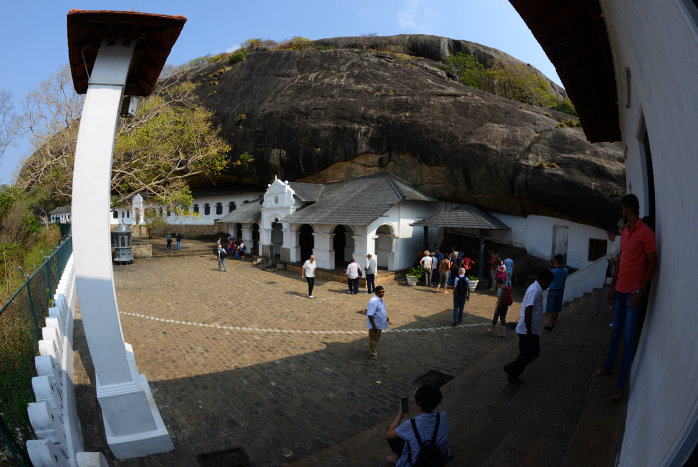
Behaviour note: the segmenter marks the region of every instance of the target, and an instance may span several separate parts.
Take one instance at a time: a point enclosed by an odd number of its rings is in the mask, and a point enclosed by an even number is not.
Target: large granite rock
[[[523,104],[476,90],[449,79],[435,59],[453,51],[453,41],[421,35],[413,41],[422,47],[422,58],[412,59],[403,55],[373,51],[368,47],[324,51],[256,50],[245,61],[231,65],[222,61],[193,70],[193,79],[203,83],[198,90],[204,104],[213,111],[233,149],[230,166],[218,182],[236,182],[265,186],[275,175],[287,180],[319,182],[388,170],[420,189],[440,199],[473,203],[490,210],[520,215],[535,213],[555,216],[603,226],[613,223],[618,215],[618,201],[624,190],[624,162],[620,144],[589,144],[580,128],[556,128],[557,123],[572,118],[568,115]],[[244,151],[255,157],[248,166],[235,163]],[[349,38],[326,40],[341,47],[345,39],[354,48]]]

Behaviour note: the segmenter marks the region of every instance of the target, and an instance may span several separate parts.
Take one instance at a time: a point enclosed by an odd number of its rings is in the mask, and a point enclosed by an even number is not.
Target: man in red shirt
[[[614,400],[621,399],[628,379],[628,374],[634,358],[636,327],[643,301],[647,295],[649,284],[657,270],[656,239],[654,233],[639,217],[639,201],[635,195],[629,194],[622,198],[622,213],[627,225],[621,236],[621,249],[619,266],[615,268],[609,294],[609,304],[613,304],[613,326],[608,355],[603,367],[595,372],[593,376],[601,376],[612,372],[619,345],[622,337],[624,343],[622,364],[617,380],[616,389],[610,398]]]

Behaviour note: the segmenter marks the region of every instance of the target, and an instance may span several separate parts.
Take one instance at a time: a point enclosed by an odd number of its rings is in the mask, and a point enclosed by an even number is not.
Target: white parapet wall
[[[39,341],[39,356],[35,357],[35,365],[38,375],[31,380],[36,402],[28,404],[28,414],[37,439],[27,441],[27,449],[33,466],[71,466],[92,465],[83,461],[104,458],[100,453],[82,453],[83,447],[81,428],[76,408],[73,378],[73,325],[76,300],[76,294],[74,264],[72,255],[67,262],[54,296],[54,306],[50,308],[42,333],[43,339]]]
[[[566,281],[563,299],[563,304],[580,297],[586,293],[590,293],[595,289],[603,287],[606,281],[606,271],[608,264],[609,254],[586,266],[576,271],[568,276]],[[543,299],[545,304],[547,301],[548,291],[545,291]]]

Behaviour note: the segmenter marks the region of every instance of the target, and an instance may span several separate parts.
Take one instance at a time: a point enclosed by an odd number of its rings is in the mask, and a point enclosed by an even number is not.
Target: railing
[[[24,444],[31,431],[26,405],[34,400],[32,392],[32,377],[36,375],[34,357],[39,354],[39,342],[42,338],[42,329],[46,324],[46,319],[49,315],[49,309],[55,305],[53,291],[58,285],[59,280],[72,254],[72,238],[69,236],[24,283],[0,309],[0,438],[14,461],[20,465],[30,465]],[[5,451],[0,445],[0,464]]]
[[[610,253],[594,262],[576,271],[568,276],[565,286],[563,302],[569,302],[583,295],[603,286],[605,279],[605,274],[608,264],[608,258],[610,258]]]

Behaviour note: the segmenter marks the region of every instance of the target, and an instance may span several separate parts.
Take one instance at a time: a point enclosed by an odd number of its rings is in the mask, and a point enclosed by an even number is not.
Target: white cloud
[[[231,53],[242,47],[242,44],[236,44],[227,48],[224,52],[227,53]]]
[[[407,0],[406,4],[397,14],[399,23],[402,28],[417,28],[417,24],[418,8],[422,0]]]

